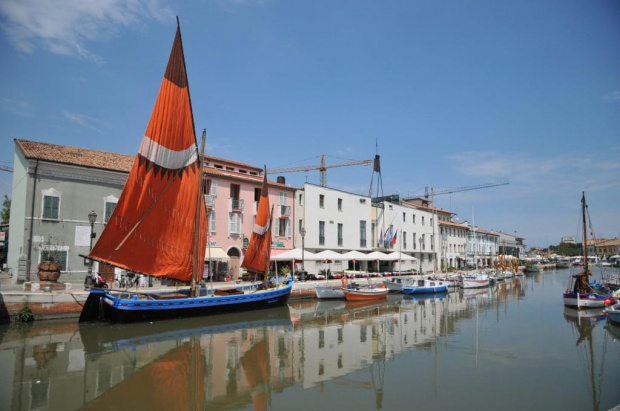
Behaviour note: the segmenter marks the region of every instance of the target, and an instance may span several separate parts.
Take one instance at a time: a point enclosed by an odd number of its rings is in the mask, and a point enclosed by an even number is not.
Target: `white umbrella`
[[[366,261],[371,261],[375,259],[371,257],[367,254],[354,250],[342,254],[342,257],[347,260]]]
[[[389,255],[379,251],[375,251],[368,254],[367,255],[371,260],[376,261],[376,260],[383,261],[389,261],[392,259],[388,256]]]
[[[398,251],[394,251],[394,252],[388,254],[391,260],[411,261],[415,261],[418,259],[414,257],[404,253]]]
[[[288,250],[280,254],[271,257],[271,260],[278,261],[302,260],[302,255],[304,260],[312,261],[317,260],[316,254],[308,251],[297,248]]]
[[[343,257],[343,254],[338,253],[331,250],[324,250],[320,252],[315,254],[315,256],[316,260],[320,261],[325,260],[331,260],[333,261],[337,260],[339,261],[347,259]]]

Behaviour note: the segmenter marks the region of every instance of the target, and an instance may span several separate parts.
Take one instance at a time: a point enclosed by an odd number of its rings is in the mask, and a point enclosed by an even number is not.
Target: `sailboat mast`
[[[201,217],[201,208],[203,204],[201,200],[203,183],[203,163],[204,151],[206,136],[206,127],[202,133],[201,146],[200,155],[198,159],[198,172],[201,177],[197,179],[198,181],[194,227],[194,238],[192,270],[191,293],[191,297],[197,297],[198,293],[198,277],[200,272],[198,269],[200,263],[201,268],[204,264],[204,262],[198,262],[199,252],[198,247],[200,243]]]
[[[584,263],[586,279],[588,278],[588,267],[589,269],[588,260],[587,237],[586,214],[586,207],[585,192],[582,192],[582,213],[583,235],[583,239],[584,259]]]

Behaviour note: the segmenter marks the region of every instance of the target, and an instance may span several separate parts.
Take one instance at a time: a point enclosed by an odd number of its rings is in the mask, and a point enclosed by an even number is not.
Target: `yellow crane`
[[[351,160],[347,162],[327,165],[325,163],[325,155],[320,155],[321,161],[320,165],[312,165],[291,167],[268,169],[266,174],[276,174],[296,172],[304,171],[307,172],[314,170],[319,170],[321,174],[321,186],[325,188],[327,184],[326,179],[326,170],[329,168],[341,167],[359,165],[371,165],[373,162],[373,160]]]

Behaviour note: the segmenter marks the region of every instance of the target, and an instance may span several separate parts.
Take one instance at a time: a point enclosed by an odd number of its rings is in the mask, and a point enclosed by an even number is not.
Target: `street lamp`
[[[420,263],[419,274],[422,274],[422,253],[424,240],[422,236],[421,235],[419,239],[420,247]]]
[[[93,209],[88,215],[88,219],[90,223],[91,227],[90,240],[90,250],[92,250],[93,240],[96,235],[94,232],[94,223],[96,222],[97,216],[96,212]],[[94,282],[92,271],[93,261],[89,257],[88,275],[85,282],[85,288],[91,288]]]
[[[300,232],[302,237],[302,271],[305,272],[304,258],[305,248],[305,238],[306,232],[305,228],[302,228]]]

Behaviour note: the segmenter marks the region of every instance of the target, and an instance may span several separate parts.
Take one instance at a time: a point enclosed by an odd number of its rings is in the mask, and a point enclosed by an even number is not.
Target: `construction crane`
[[[496,182],[494,183],[488,183],[469,186],[466,186],[449,189],[444,190],[436,191],[430,186],[430,191],[428,185],[425,189],[425,193],[424,197],[428,200],[430,195],[430,203],[434,203],[434,196],[454,193],[459,192],[475,190],[493,187],[507,185],[510,183],[508,182]],[[417,197],[412,197],[404,199],[406,200],[415,198]]]
[[[373,160],[353,160],[343,163],[325,165],[325,155],[321,155],[321,165],[312,165],[283,168],[268,169],[266,174],[278,174],[285,173],[298,172],[303,171],[308,172],[312,170],[320,170],[321,176],[321,186],[325,188],[327,184],[326,179],[326,169],[330,168],[350,166],[359,165],[371,165],[373,162]]]
[[[4,171],[11,172],[13,171],[13,169],[9,167],[0,165],[0,171]]]

